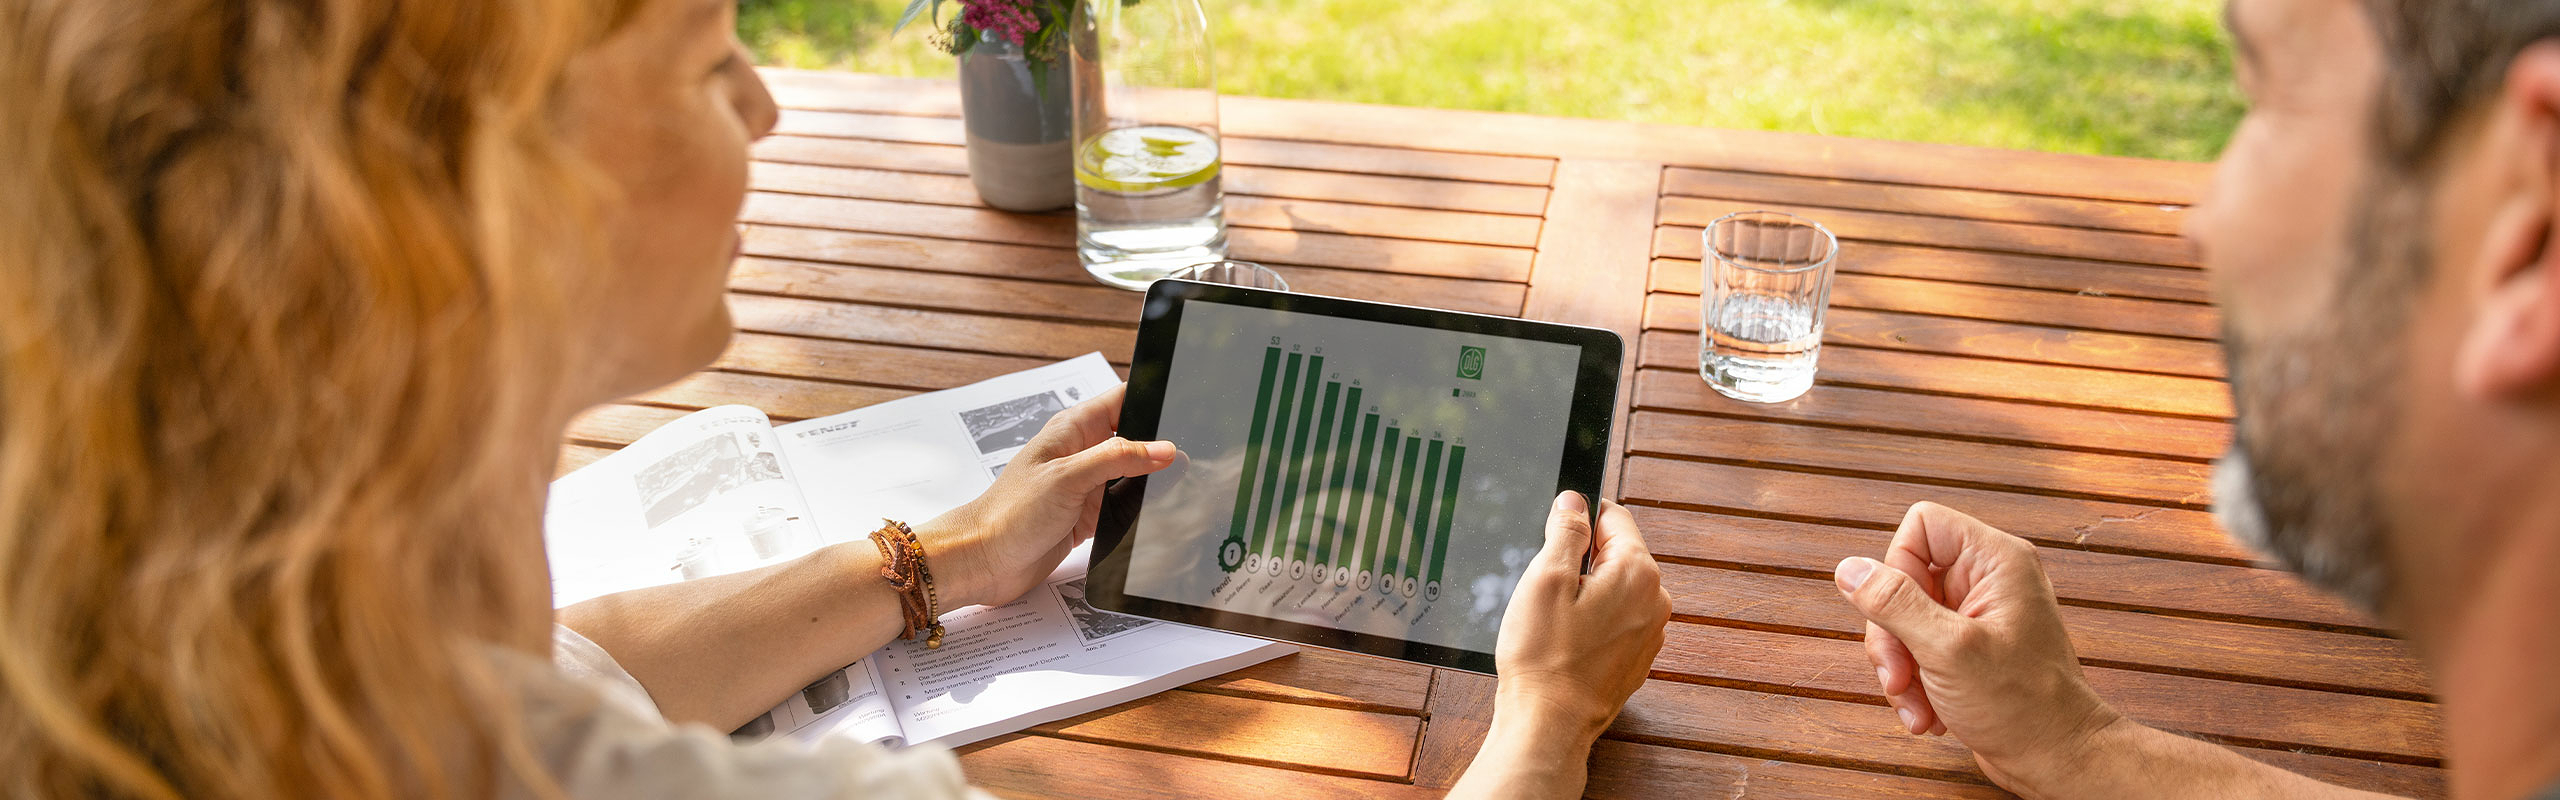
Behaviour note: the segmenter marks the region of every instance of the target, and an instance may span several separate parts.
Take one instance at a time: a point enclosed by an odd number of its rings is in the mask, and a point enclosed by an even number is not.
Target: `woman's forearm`
[[[668,720],[701,723],[726,731],[746,723],[815,680],[881,647],[900,633],[902,614],[898,593],[879,575],[880,554],[871,542],[860,541],[826,547],[791,561],[756,570],[607,595],[560,609],[559,621],[600,645],[645,687]]]

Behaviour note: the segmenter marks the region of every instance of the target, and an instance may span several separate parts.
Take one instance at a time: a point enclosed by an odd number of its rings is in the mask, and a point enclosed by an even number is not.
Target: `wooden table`
[[[1857,642],[1862,625],[1827,577],[1842,556],[1879,555],[1908,503],[1933,498],[2038,542],[2092,682],[2128,714],[2330,780],[2423,796],[2441,796],[2442,729],[2421,670],[2386,630],[2227,542],[2208,514],[2208,464],[2230,437],[2217,312],[2177,225],[2208,174],[2202,165],[1461,112],[1229,97],[1222,105],[1233,255],[1277,266],[1300,290],[1596,325],[1620,331],[1631,343],[1612,492],[1636,509],[1675,599],[1676,616],[1654,673],[1594,755],[1591,795],[1610,797],[1998,797],[1958,742],[1901,734]],[[760,145],[731,301],[742,332],[713,368],[577,422],[564,470],[692,409],[738,401],[799,419],[964,383],[1096,350],[1126,365],[1139,296],[1093,283],[1075,262],[1070,215],[1011,215],[982,208],[967,180],[955,89],[944,82],[769,70],[784,112],[780,134]],[[1044,797],[1437,796],[1470,759],[1489,713],[1490,679],[1313,649],[1211,681],[964,749],[970,777],[1001,794]],[[1796,402],[1764,407],[1718,397],[1697,376],[1699,225],[1745,207],[1796,211],[1824,221],[1844,239],[1818,388]]]

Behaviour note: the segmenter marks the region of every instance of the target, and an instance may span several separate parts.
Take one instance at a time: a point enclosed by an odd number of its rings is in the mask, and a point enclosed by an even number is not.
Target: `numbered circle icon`
[[[1432,581],[1424,584],[1422,596],[1426,602],[1436,601],[1440,597],[1441,585],[1439,581]]]
[[[1236,539],[1228,539],[1221,546],[1219,550],[1219,564],[1222,571],[1227,572],[1235,572],[1244,561],[1244,550],[1242,542]]]

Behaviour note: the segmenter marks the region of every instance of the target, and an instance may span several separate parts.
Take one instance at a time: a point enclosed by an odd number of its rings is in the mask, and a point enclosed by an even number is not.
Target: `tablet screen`
[[[1539,547],[1565,453],[1583,347],[1566,344],[1193,300],[1182,311],[1154,436],[1177,443],[1187,457],[1147,481],[1125,581],[1131,596],[1483,653],[1493,652],[1500,617],[1518,577]]]

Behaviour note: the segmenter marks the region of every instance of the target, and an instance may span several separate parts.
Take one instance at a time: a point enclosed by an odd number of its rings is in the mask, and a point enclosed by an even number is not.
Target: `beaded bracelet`
[[[925,551],[909,526],[904,523],[884,518],[882,527],[869,534],[882,556],[881,576],[900,593],[904,627],[901,638],[913,640],[920,631],[926,632],[925,647],[936,650],[942,645],[945,629],[938,617],[938,599],[933,578],[927,565]]]

